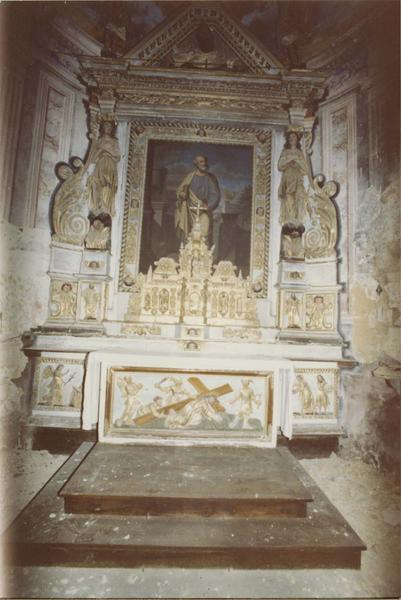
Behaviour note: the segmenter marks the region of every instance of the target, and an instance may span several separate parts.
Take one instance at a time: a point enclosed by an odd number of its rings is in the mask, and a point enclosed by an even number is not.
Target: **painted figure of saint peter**
[[[175,215],[175,225],[178,236],[180,240],[185,240],[190,232],[198,213],[202,234],[206,239],[209,234],[210,222],[211,214],[217,207],[220,201],[221,195],[217,179],[213,174],[208,171],[208,164],[206,156],[198,155],[194,161],[195,169],[185,177],[177,189],[177,199]]]

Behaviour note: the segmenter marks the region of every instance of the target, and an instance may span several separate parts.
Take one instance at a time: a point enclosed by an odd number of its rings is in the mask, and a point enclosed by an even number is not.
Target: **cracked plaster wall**
[[[57,180],[55,173],[55,164],[74,156],[84,157],[88,146],[86,121],[87,117],[84,104],[83,88],[76,78],[78,64],[72,53],[61,44],[65,43],[55,28],[48,32],[47,42],[49,50],[62,50],[59,54],[54,53],[48,56],[38,50],[36,38],[27,41],[26,53],[14,57],[25,70],[22,108],[19,125],[14,133],[19,136],[16,149],[12,199],[9,214],[9,221],[0,221],[1,256],[0,265],[0,422],[3,445],[15,444],[20,427],[26,420],[29,403],[29,377],[28,360],[23,350],[22,334],[46,322],[50,282],[47,274],[50,261],[50,207]],[[37,161],[37,173],[31,174],[31,160]],[[41,82],[46,81],[47,93],[41,93]],[[3,94],[9,100],[10,91],[5,87]],[[68,134],[68,148],[64,135]]]
[[[26,410],[23,397],[24,391],[24,383],[22,377],[28,362],[27,358],[22,350],[22,335],[32,327],[38,326],[46,320],[49,284],[48,276],[50,232],[37,229],[19,229],[14,225],[2,221],[0,225],[0,238],[2,242],[2,259],[0,267],[0,315],[1,319],[0,342],[1,346],[0,361],[0,418],[4,432],[14,431],[17,435],[19,421],[24,418]],[[3,435],[2,439],[5,444],[10,436]]]
[[[329,98],[337,98],[353,90],[357,95],[357,149],[358,193],[350,251],[354,257],[352,278],[347,285],[351,318],[351,326],[349,335],[350,353],[359,363],[358,367],[343,376],[343,407],[341,419],[348,438],[344,443],[344,450],[354,453],[379,467],[398,469],[400,460],[400,337],[401,331],[400,308],[400,179],[399,156],[399,58],[397,48],[399,44],[399,31],[394,12],[387,7],[376,21],[368,24],[359,36],[359,43],[353,38],[351,48],[345,51],[343,63],[335,71],[329,82]]]

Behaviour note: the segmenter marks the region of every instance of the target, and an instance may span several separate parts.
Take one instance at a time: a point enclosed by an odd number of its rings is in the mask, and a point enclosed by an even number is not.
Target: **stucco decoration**
[[[58,166],[57,173],[62,182],[55,196],[52,215],[52,220],[54,233],[53,238],[55,241],[67,243],[75,245],[82,245],[89,230],[88,211],[88,199],[86,189],[86,168],[81,159],[76,158],[71,161],[71,166],[64,163]]]
[[[58,166],[57,175],[62,182],[55,195],[52,213],[52,221],[54,233],[53,241],[82,246],[90,230],[90,223],[88,219],[90,211],[94,216],[103,215],[115,216],[114,200],[118,184],[117,164],[120,159],[120,153],[118,143],[115,134],[116,121],[108,113],[98,119],[101,127],[96,127],[91,135],[93,138],[85,164],[80,158],[73,158],[70,165],[63,163]],[[103,248],[108,242],[108,238],[102,242]],[[97,240],[94,247],[99,247]]]
[[[311,225],[307,230],[305,234],[305,254],[306,258],[318,258],[335,256],[335,251],[338,235],[336,208],[332,199],[335,195],[337,191],[337,184],[333,181],[329,181],[325,182],[325,178],[321,175],[313,178],[312,192],[310,195],[311,219]]]
[[[279,222],[282,226],[281,245],[281,254],[282,258],[298,260],[335,257],[338,234],[337,213],[333,200],[338,190],[337,182],[333,181],[327,181],[323,175],[314,176],[312,172],[311,155],[313,138],[311,128],[296,126],[289,126],[285,133],[286,142],[278,160],[278,170],[282,173],[278,193],[280,208]],[[302,138],[304,147],[300,147]]]

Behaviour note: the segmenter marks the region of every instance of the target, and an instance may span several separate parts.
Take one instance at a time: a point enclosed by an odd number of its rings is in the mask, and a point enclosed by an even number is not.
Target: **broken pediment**
[[[284,68],[280,61],[275,57],[247,31],[237,23],[219,7],[213,7],[208,5],[194,5],[186,8],[168,20],[127,53],[124,58],[129,59],[131,63],[137,66],[149,66],[165,68],[183,68],[233,72],[270,73],[276,73]]]

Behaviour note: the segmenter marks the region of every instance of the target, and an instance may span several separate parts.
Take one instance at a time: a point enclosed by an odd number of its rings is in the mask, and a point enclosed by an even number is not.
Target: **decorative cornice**
[[[117,101],[117,112],[120,105],[132,105],[170,107],[188,107],[210,109],[216,108],[236,112],[240,111],[257,113],[276,112],[286,114],[289,107],[300,107],[306,109],[315,101],[320,99],[324,93],[325,74],[306,71],[285,72],[279,75],[247,76],[210,75],[197,72],[191,74],[173,70],[135,68],[123,60],[115,60],[95,57],[82,59],[81,77],[98,96],[102,96],[106,92],[112,92]]]

